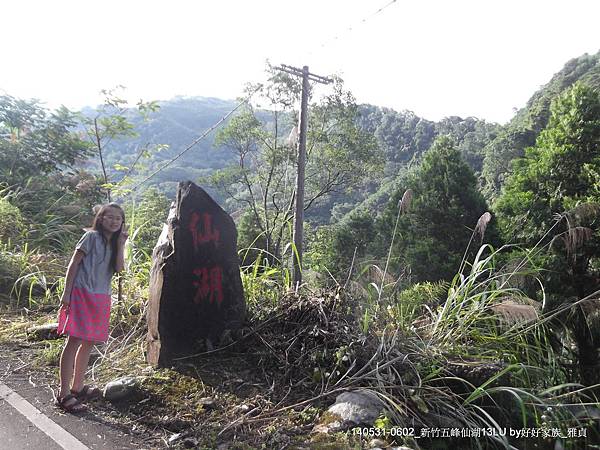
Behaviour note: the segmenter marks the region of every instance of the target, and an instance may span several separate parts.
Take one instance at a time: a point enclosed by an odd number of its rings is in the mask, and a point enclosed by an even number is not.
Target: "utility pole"
[[[308,120],[308,110],[309,80],[323,84],[329,84],[333,82],[332,79],[309,73],[308,65],[300,69],[283,64],[276,70],[280,70],[289,74],[302,77],[302,93],[300,115],[298,148],[297,171],[294,224],[293,237],[297,255],[293,255],[293,281],[296,288],[302,283],[303,230],[304,208],[304,196],[306,153],[306,144]]]

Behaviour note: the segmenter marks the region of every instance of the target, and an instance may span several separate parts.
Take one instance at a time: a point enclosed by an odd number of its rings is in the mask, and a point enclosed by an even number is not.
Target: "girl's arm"
[[[125,243],[128,237],[128,235],[125,231],[123,226],[118,238],[117,253],[115,265],[115,272],[121,272],[124,268],[125,264],[124,263],[124,249]]]
[[[61,300],[61,301],[64,306],[68,306],[70,302],[71,293],[73,285],[75,279],[81,262],[86,253],[80,250],[76,250],[73,254],[68,266],[66,275],[65,286]]]

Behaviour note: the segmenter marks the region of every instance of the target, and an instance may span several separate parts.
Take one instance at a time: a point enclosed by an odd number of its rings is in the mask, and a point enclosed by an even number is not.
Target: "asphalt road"
[[[0,409],[2,412],[0,415],[0,448],[13,449],[18,450],[29,449],[59,450],[63,448],[4,400],[0,400]]]
[[[31,353],[21,349],[15,344],[2,344],[0,348],[0,450],[19,450],[23,449],[58,450],[62,449],[75,450],[113,449],[118,450],[163,448],[163,446],[149,445],[143,436],[130,434],[127,428],[119,425],[117,420],[108,420],[105,414],[99,414],[92,403],[88,412],[78,415],[67,414],[54,405],[53,388],[54,380],[49,380],[40,373],[30,370],[31,362]]]

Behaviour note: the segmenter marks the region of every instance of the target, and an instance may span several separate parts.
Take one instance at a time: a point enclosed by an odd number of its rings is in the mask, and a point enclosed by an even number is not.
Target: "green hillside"
[[[512,160],[523,156],[525,148],[532,146],[540,132],[547,126],[550,115],[550,107],[553,99],[576,82],[581,81],[590,86],[596,88],[600,86],[600,51],[594,55],[586,54],[568,61],[562,69],[552,77],[550,81],[533,95],[527,103],[502,130],[496,139],[492,140],[483,150],[485,157],[482,176],[484,195],[491,200],[495,199],[498,195],[504,182],[507,173],[511,171],[511,164]]]
[[[126,115],[133,125],[139,136],[112,141],[106,148],[106,164],[114,177],[118,179],[120,175],[113,167],[117,164],[129,167],[136,159],[141,148],[163,145],[165,148],[151,154],[143,163],[143,168],[132,173],[134,182],[141,180],[184,150],[236,106],[235,102],[213,98],[195,97],[179,97],[159,103],[160,108],[144,120],[131,109]],[[152,177],[145,187],[155,186],[173,198],[178,181],[190,179],[195,181],[228,164],[232,156],[227,150],[214,148],[214,132],[212,132],[172,164]],[[94,170],[100,170],[99,161],[95,158],[87,162],[86,166]],[[95,111],[88,107],[81,112],[86,116],[94,118]],[[211,192],[217,196],[218,192]]]
[[[594,88],[600,86],[600,52],[594,55],[586,54],[568,61],[562,69],[552,77],[548,83],[532,95],[524,108],[520,109],[512,120],[504,126],[470,117],[464,119],[456,116],[447,117],[436,123],[419,117],[409,111],[400,112],[363,104],[361,111],[361,124],[374,133],[386,156],[385,172],[379,182],[365,186],[360,196],[342,198],[334,207],[332,218],[341,218],[346,213],[363,209],[380,211],[407,169],[417,163],[438,135],[448,135],[453,139],[462,157],[478,176],[481,189],[488,201],[493,201],[498,195],[514,159],[524,156],[525,148],[534,145],[537,137],[549,121],[551,101],[579,80]]]
[[[451,138],[464,161],[473,169],[483,193],[489,202],[497,197],[513,159],[523,156],[525,148],[532,146],[540,132],[547,125],[552,99],[579,80],[593,87],[600,86],[600,52],[594,55],[587,54],[569,61],[547,84],[537,91],[508,124],[504,126],[476,118],[451,116],[436,122],[422,118],[410,111],[396,111],[371,105],[360,105],[357,120],[360,128],[374,136],[385,160],[380,174],[356,186],[334,192],[314,206],[306,218],[316,224],[323,224],[337,221],[356,209],[368,208],[380,211],[406,170],[416,165],[437,137],[444,135]],[[116,165],[128,166],[136,160],[140,148],[155,145],[165,145],[164,149],[151,155],[143,164],[143,168],[132,173],[134,183],[141,180],[178,154],[235,107],[235,102],[213,98],[193,97],[180,97],[159,103],[160,109],[144,121],[132,111],[128,117],[139,134],[137,137],[113,141],[106,149],[107,166],[116,180],[123,175],[112,168]],[[156,186],[170,197],[174,195],[176,182],[187,179],[199,182],[222,204],[226,199],[221,191],[214,189],[207,180],[212,173],[235,162],[235,158],[229,149],[214,147],[214,131],[172,164],[151,178],[144,187]],[[97,171],[100,167],[96,157],[85,163],[86,168]],[[269,126],[269,113],[264,110],[260,119]],[[91,118],[94,111],[88,108],[81,112]]]

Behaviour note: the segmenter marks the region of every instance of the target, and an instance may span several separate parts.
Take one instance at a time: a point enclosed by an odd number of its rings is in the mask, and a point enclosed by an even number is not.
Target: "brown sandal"
[[[56,406],[60,407],[62,409],[66,412],[75,414],[83,412],[87,410],[86,406],[72,394],[69,394],[61,399],[57,398],[56,402]]]
[[[84,385],[82,389],[78,391],[71,390],[71,394],[76,397],[80,401],[91,401],[97,399],[101,397],[101,391],[97,386]]]

